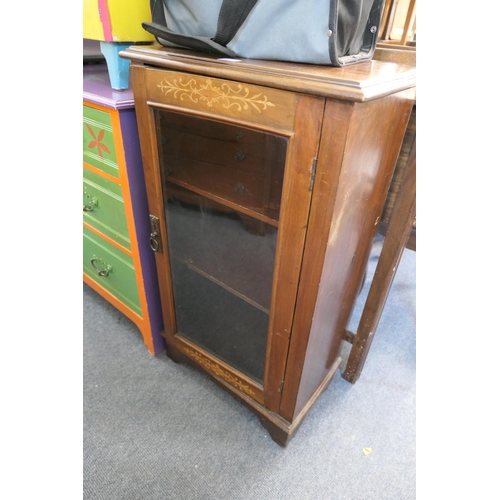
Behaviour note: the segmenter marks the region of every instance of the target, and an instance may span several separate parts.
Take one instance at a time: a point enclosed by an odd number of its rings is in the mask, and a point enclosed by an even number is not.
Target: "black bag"
[[[279,60],[337,66],[342,66],[371,59],[375,50],[384,0],[150,0],[152,21],[142,23],[143,28],[154,35],[159,43],[165,46],[181,47],[220,55],[224,57]]]

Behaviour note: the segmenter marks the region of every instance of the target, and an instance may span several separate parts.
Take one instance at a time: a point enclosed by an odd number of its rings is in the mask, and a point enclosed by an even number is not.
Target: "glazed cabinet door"
[[[313,171],[317,154],[324,107],[324,99],[199,75],[132,65],[131,71],[148,191],[149,208],[158,230],[153,232],[168,348],[189,358],[227,386],[277,412],[286,362],[310,206]]]

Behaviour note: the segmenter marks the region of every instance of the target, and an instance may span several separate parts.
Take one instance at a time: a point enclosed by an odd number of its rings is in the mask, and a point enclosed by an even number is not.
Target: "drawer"
[[[137,280],[132,258],[119,250],[107,242],[91,231],[84,227],[83,230],[83,269],[86,274],[92,278],[118,299],[135,312],[140,315],[142,315],[138,290]]]
[[[161,136],[160,140],[163,147],[163,153],[169,156],[172,160],[183,159],[190,163],[201,162],[217,165],[223,165],[230,169],[246,172],[262,177],[275,165],[280,164],[280,160],[286,153],[286,142],[258,131],[247,128],[224,124],[216,121],[197,118],[180,114],[159,111],[157,114]]]
[[[119,177],[117,158],[114,141],[114,133],[112,125],[111,115],[107,112],[84,105],[83,108],[83,161],[115,177]]]
[[[226,123],[222,123],[194,115],[184,116],[164,110],[155,110],[157,129],[160,139],[159,143],[160,163],[165,179],[208,196],[234,203],[252,211],[278,221],[288,143],[288,139],[283,136]]]
[[[85,222],[112,239],[127,249],[131,249],[130,240],[122,195],[121,186],[90,171],[84,167],[83,172],[83,203],[84,207],[83,218]]]

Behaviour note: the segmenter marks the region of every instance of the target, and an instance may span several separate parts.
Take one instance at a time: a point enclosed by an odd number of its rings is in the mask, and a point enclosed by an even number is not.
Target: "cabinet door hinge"
[[[316,157],[314,158],[313,159],[311,169],[311,177],[310,181],[309,190],[312,191],[313,189],[316,174],[316,170],[318,158]]]
[[[149,241],[151,249],[155,252],[161,252],[162,247],[161,246],[160,227],[159,218],[155,216],[150,214],[150,222],[151,232]]]
[[[283,389],[284,384],[284,380],[283,379],[280,383],[278,391],[279,394],[281,394]]]

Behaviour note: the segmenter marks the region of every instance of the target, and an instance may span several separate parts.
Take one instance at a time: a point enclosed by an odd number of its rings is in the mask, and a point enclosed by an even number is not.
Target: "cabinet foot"
[[[289,431],[283,427],[275,424],[271,421],[263,417],[259,417],[260,423],[269,434],[273,441],[283,448],[285,448],[291,440],[294,434],[296,429]]]
[[[170,348],[167,344],[166,353],[167,357],[175,363],[177,364],[181,364],[186,363],[186,357],[181,354],[177,350]]]

